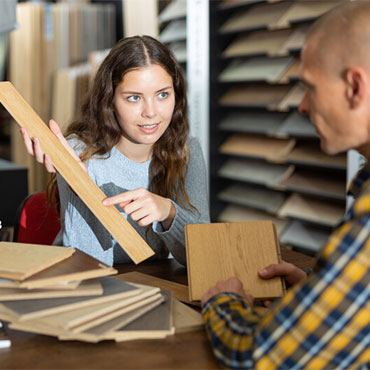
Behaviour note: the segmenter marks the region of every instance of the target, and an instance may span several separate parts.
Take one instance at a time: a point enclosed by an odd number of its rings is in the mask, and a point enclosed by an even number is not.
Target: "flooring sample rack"
[[[153,251],[114,206],[107,207],[103,206],[102,201],[107,197],[99,188],[60,142],[54,134],[50,131],[46,125],[10,82],[0,82],[0,101],[21,127],[25,127],[31,137],[38,137],[42,148],[45,153],[49,154],[55,167],[71,187],[106,228],[112,235],[132,260],[137,264],[153,255]]]

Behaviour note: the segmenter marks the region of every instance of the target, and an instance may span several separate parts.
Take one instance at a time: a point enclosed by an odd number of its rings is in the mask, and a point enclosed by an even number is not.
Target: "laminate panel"
[[[160,34],[159,38],[162,43],[166,43],[186,40],[186,21],[184,20],[174,20],[167,25]]]
[[[281,278],[268,280],[263,280],[258,277],[258,270],[270,264],[280,262],[280,250],[275,225],[270,221],[257,221],[253,222],[219,223],[186,225],[185,229],[189,291],[190,300],[199,300],[205,292],[219,280],[225,280],[232,276],[239,277],[247,292],[256,298],[279,297],[283,295],[284,285]]]

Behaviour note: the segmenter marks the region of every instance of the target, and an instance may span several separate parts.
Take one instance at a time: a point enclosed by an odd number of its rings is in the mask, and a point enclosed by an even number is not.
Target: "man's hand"
[[[220,293],[228,292],[235,293],[245,298],[250,305],[253,306],[253,300],[254,300],[253,296],[246,294],[243,288],[243,285],[239,279],[235,277],[232,277],[225,281],[223,280],[218,281],[215,286],[211,287],[201,298],[201,305],[204,306],[206,302],[214,296]]]

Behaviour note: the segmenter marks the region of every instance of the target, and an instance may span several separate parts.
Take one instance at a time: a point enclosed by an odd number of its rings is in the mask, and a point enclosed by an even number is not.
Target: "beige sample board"
[[[289,114],[287,118],[283,121],[281,125],[277,131],[276,134],[280,136],[289,136],[307,138],[319,138],[315,131],[315,127],[312,124],[307,116],[301,115],[298,111],[294,111]]]
[[[181,302],[175,298],[173,298],[173,305],[174,321],[175,333],[181,333],[200,330],[204,329],[204,324],[203,319],[201,313]]]
[[[0,101],[21,127],[26,128],[31,137],[39,137],[42,149],[45,153],[49,154],[57,170],[77,194],[112,235],[129,256],[135,263],[139,263],[153,255],[153,251],[121,214],[115,206],[105,207],[101,202],[107,197],[99,188],[60,142],[54,134],[49,130],[47,126],[18,92],[10,82],[0,82]]]
[[[287,200],[279,211],[279,215],[283,217],[291,217],[313,222],[319,224],[332,227],[336,227],[343,217],[344,213],[343,205],[335,203],[332,201],[324,199],[318,199],[295,193],[293,193]]]
[[[280,277],[269,280],[263,280],[259,278],[257,272],[268,264],[280,262],[280,249],[275,225],[270,221],[257,221],[253,222],[220,223],[185,225],[185,231],[189,290],[189,299],[199,301],[204,293],[219,280],[226,280],[234,275],[241,280],[245,290],[256,298],[279,297],[283,295],[284,289],[283,281]]]
[[[241,184],[237,183],[231,185],[219,193],[218,194],[218,198],[226,202],[228,202],[258,209],[263,210],[270,213],[276,213],[281,207],[285,201],[286,197],[285,193],[279,191],[275,191],[264,187],[259,187],[246,184]]]
[[[285,162],[286,157],[293,148],[296,142],[292,139],[280,139],[268,137],[262,135],[248,134],[241,133],[239,134],[234,134],[227,138],[224,143],[220,146],[219,150],[221,153],[235,155],[250,157],[263,158],[272,162]]]
[[[219,101],[220,104],[226,106],[234,106],[257,107],[264,107],[272,110],[277,108],[286,95],[290,92],[290,86],[283,85],[255,84],[257,85],[238,86],[232,87],[225,92],[221,97]]]
[[[72,248],[20,243],[6,242],[0,242],[0,277],[16,280],[23,280],[30,276],[51,266],[71,256],[76,250]]]
[[[285,43],[286,43],[293,31],[291,30],[279,30],[277,31],[257,31],[246,34],[243,34],[238,37],[227,47],[223,53],[223,57],[228,57],[245,56],[259,54],[265,54],[271,56],[284,56],[289,55],[287,51],[282,49]]]
[[[109,266],[104,264],[98,260],[81,251],[77,250],[76,251],[73,256],[50,267],[22,281],[19,287],[31,289],[39,288],[43,288],[60,283],[64,283],[79,280],[83,280],[116,274],[117,270]]]
[[[219,176],[235,180],[264,185],[266,186],[273,187],[278,185],[289,177],[294,170],[294,166],[290,166],[282,164],[269,163],[262,160],[256,160],[244,158],[232,158],[227,160],[223,166],[219,169],[218,174]]]

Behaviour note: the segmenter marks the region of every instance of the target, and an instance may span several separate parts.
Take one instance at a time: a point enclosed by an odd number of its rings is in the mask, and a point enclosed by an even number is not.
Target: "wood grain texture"
[[[49,246],[33,244],[6,242],[0,242],[0,277],[16,280],[23,280],[71,256],[75,251],[75,249],[65,247]]]
[[[245,291],[257,298],[269,298],[283,296],[284,286],[281,277],[269,280],[263,280],[259,278],[257,272],[264,267],[272,263],[278,263],[280,259],[280,250],[275,225],[270,221],[257,221],[253,222],[219,223],[186,225],[185,229],[189,290],[189,300],[199,300],[205,292],[219,280],[226,280],[234,275],[242,281]]]
[[[79,250],[76,250],[73,256],[50,267],[22,281],[19,288],[35,289],[36,288],[44,288],[51,285],[64,282],[68,282],[78,280],[83,280],[110,275],[116,274],[117,270],[103,263]]]
[[[21,127],[26,128],[30,136],[39,138],[42,148],[45,153],[49,154],[55,166],[58,171],[93,213],[112,235],[129,256],[135,263],[139,263],[153,255],[153,251],[121,214],[115,206],[106,207],[102,205],[102,201],[107,197],[105,195],[63,146],[52,132],[31,107],[18,92],[10,82],[0,82],[0,101]]]

